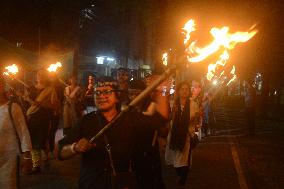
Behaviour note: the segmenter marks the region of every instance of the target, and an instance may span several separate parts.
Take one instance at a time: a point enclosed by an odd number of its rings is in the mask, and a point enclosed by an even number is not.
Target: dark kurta
[[[117,172],[124,172],[129,170],[130,160],[133,158],[134,146],[139,146],[140,137],[152,130],[156,129],[157,127],[164,126],[166,121],[159,113],[152,116],[148,116],[135,112],[127,112],[116,125],[112,127],[106,134],[111,147],[112,155],[114,163],[114,166]],[[111,173],[109,158],[105,148],[105,142],[102,136],[96,142],[96,147],[88,152],[82,154],[81,171],[79,184],[79,188],[90,188],[95,189],[110,188],[110,171]],[[93,112],[85,116],[77,127],[73,131],[70,135],[59,141],[59,149],[61,150],[64,145],[73,143],[83,137],[90,139],[93,136],[102,128],[99,123],[99,118],[101,118],[102,125],[106,125],[107,122],[101,114]]]
[[[36,149],[43,149],[46,147],[46,143],[48,135],[48,133],[51,117],[53,113],[53,110],[49,108],[42,107],[40,106],[39,110],[32,114],[28,117],[28,127],[30,134],[33,148]],[[35,98],[44,90],[35,89],[37,88],[33,87],[29,90],[31,90],[31,95],[30,95],[33,100],[37,99]]]

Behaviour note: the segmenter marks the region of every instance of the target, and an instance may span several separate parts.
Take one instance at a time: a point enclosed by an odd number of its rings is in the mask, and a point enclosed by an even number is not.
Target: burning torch
[[[52,64],[47,68],[48,72],[53,73],[51,72],[56,73],[57,69],[61,67],[62,67],[62,66],[61,62],[57,62],[56,64]],[[67,87],[69,85],[67,83],[60,78],[58,78],[59,81]]]
[[[246,42],[252,38],[258,31],[252,28],[247,32],[241,32],[229,33],[229,27],[225,27],[219,28],[213,27],[210,32],[214,39],[210,44],[202,48],[197,46],[197,41],[190,42],[191,37],[190,33],[196,31],[196,26],[195,21],[191,19],[185,25],[182,29],[185,36],[184,43],[185,47],[185,57],[180,57],[175,61],[175,64],[168,65],[168,55],[166,54],[163,55],[163,64],[167,67],[163,74],[143,91],[122,111],[110,122],[93,137],[91,138],[90,142],[92,143],[99,137],[107,131],[123,114],[131,109],[131,107],[135,106],[161,84],[165,80],[177,72],[182,68],[182,62],[184,62],[184,58],[186,58],[189,63],[198,63],[203,61],[213,54],[218,53],[221,49],[224,52],[219,56],[219,60],[217,60],[215,64],[210,64],[208,67],[207,79],[212,81],[212,78],[218,78],[222,77],[227,78],[224,71],[223,73],[222,69],[226,64],[229,57],[229,50],[232,50],[238,43],[242,43]],[[230,72],[233,76],[227,84],[231,83],[236,77],[235,74],[235,66]]]
[[[23,81],[17,78],[16,79],[16,75],[19,71],[18,67],[16,67],[18,66],[14,64],[6,67],[5,68],[6,71],[2,74],[5,76],[8,76],[12,78],[10,79],[13,79],[22,84],[27,88],[30,88],[30,86]]]

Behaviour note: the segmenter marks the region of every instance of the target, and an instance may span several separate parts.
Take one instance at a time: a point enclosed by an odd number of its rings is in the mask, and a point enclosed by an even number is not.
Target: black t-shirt
[[[141,136],[145,135],[161,126],[165,126],[166,120],[161,115],[157,113],[152,116],[147,116],[137,112],[127,112],[115,125],[106,132],[107,137],[110,144],[114,166],[117,172],[121,172],[128,171],[131,159],[133,158],[134,147],[139,147],[139,140],[141,143]],[[96,142],[96,147],[88,152],[82,154],[81,167],[81,171],[79,185],[80,188],[93,188],[97,186],[96,188],[108,188],[107,178],[106,174],[110,173],[110,167],[109,158],[105,148],[105,144],[104,137],[100,137]],[[83,117],[78,126],[74,128],[71,134],[60,141],[59,142],[59,149],[61,149],[64,145],[73,143],[84,137],[88,139],[92,138],[107,122],[103,116],[99,113],[93,112]]]

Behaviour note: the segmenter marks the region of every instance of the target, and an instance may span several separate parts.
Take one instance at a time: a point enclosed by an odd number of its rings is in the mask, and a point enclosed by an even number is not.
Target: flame
[[[57,70],[57,68],[62,67],[62,66],[61,62],[57,62],[56,64],[52,64],[46,69],[50,72],[56,72]]]
[[[225,66],[228,59],[229,59],[229,55],[226,49],[220,56],[220,59],[214,64],[209,64],[208,68],[207,77],[208,80],[212,80],[213,77],[216,76],[216,72],[218,69],[222,69],[219,67],[223,67]],[[225,71],[223,71],[216,77],[220,77],[219,78],[225,74]]]
[[[237,78],[237,76],[235,74],[232,79],[227,83],[227,86]]]
[[[258,31],[254,30],[250,32],[240,32],[232,33],[234,34],[229,33],[229,27],[215,28],[216,27],[212,28],[210,32],[214,39],[210,44],[202,48],[200,48],[196,46],[196,42],[191,43],[188,47],[188,52],[192,52],[190,54],[191,57],[188,58],[189,62],[194,63],[199,62],[204,60],[209,56],[215,53],[223,47],[224,48],[228,50],[229,50],[233,49],[236,45],[238,43],[242,43],[246,42],[252,38],[257,32]],[[188,31],[191,32],[191,30]],[[193,57],[191,56],[194,55]]]
[[[3,74],[9,76],[10,74],[15,75],[17,73],[18,73],[19,70],[18,69],[17,65],[13,64],[13,65],[5,67],[5,69],[8,71],[3,73]]]
[[[184,43],[186,47],[185,52],[189,63],[197,63],[202,61],[221,50],[223,51],[216,62],[209,64],[208,69],[207,75],[207,79],[210,80],[218,78],[222,80],[222,79],[226,78],[225,71],[222,70],[226,64],[229,59],[229,50],[232,50],[238,43],[242,43],[246,42],[256,35],[258,31],[253,29],[256,26],[252,26],[247,32],[242,32],[238,31],[234,33],[229,33],[229,27],[225,26],[220,28],[214,27],[210,30],[210,34],[212,35],[213,39],[211,43],[206,46],[202,48],[198,47],[196,41],[189,42],[191,32],[195,31],[195,24],[194,20],[189,20],[185,25],[183,29],[185,36]],[[233,76],[227,84],[228,86],[232,81],[236,79],[235,71],[235,67],[234,65],[230,73]]]
[[[233,76],[229,81],[227,84],[227,86],[237,78],[237,76],[235,74],[235,67],[234,65],[230,73],[230,74],[234,75]]]
[[[184,33],[185,35],[184,44],[187,44],[190,39],[190,33],[196,30],[195,25],[195,21],[192,19],[191,19],[185,24],[184,28],[181,28],[185,31]]]
[[[167,66],[168,62],[168,54],[167,53],[163,53],[162,58],[163,65]]]

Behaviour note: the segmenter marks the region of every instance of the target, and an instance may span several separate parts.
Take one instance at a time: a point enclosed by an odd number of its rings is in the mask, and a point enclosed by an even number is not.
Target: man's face
[[[117,81],[120,82],[128,82],[128,73],[124,71],[118,71],[117,74]]]
[[[108,86],[105,86],[101,87],[96,87],[95,90],[95,103],[98,110],[103,111],[107,111],[112,110],[116,108],[116,104],[118,103],[118,100],[112,87]]]

